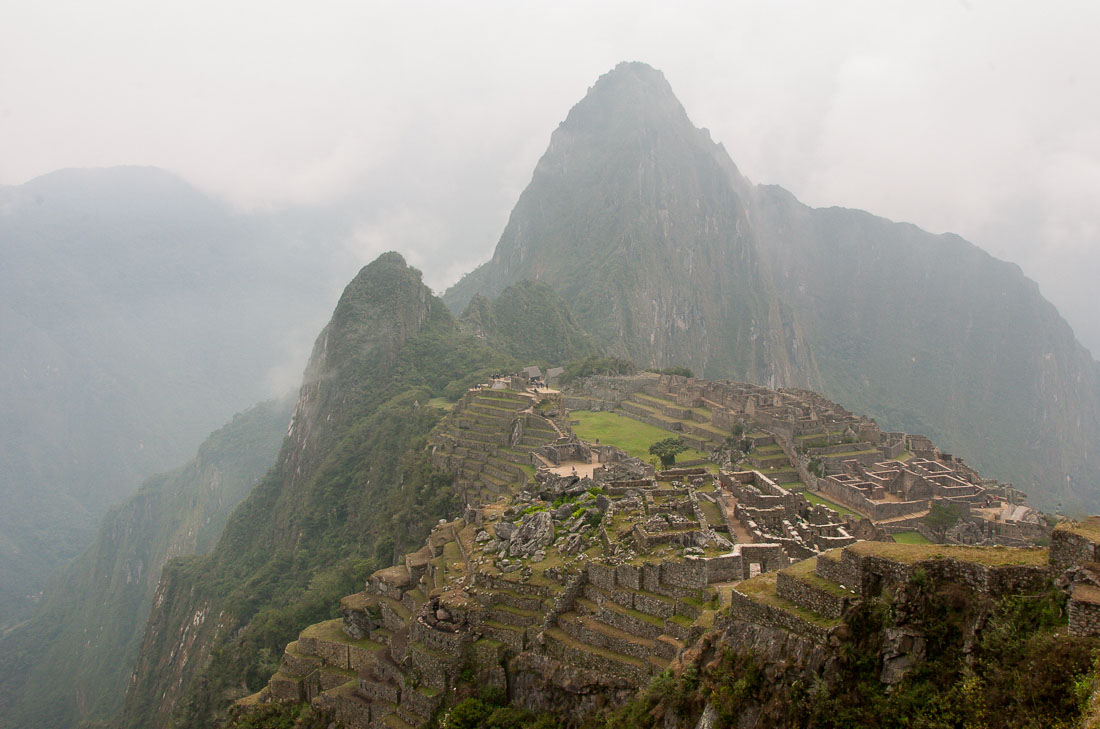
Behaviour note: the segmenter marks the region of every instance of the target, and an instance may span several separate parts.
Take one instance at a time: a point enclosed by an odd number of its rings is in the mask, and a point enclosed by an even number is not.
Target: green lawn
[[[449,411],[454,407],[455,403],[440,397],[428,399],[427,406],[434,407]]]
[[[593,442],[598,439],[601,444],[613,445],[625,451],[630,455],[648,461],[652,458],[648,450],[653,443],[678,434],[611,412],[572,411],[569,419],[578,423],[571,426],[576,435],[586,441]],[[707,455],[695,449],[689,449],[677,456],[678,461],[705,459]]]
[[[931,544],[931,542],[919,532],[914,531],[912,532],[907,532],[895,533],[893,536],[895,542],[905,544]]]
[[[807,490],[802,493],[811,503],[826,506],[836,511],[843,516],[847,515],[852,516],[858,519],[863,515],[832,501],[818,495],[811,491]]]

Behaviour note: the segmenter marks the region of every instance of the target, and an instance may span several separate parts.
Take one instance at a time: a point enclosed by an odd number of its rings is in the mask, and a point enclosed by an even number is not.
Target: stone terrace
[[[442,425],[434,431],[431,439],[433,464],[457,474],[456,489],[469,504],[488,503],[502,497],[509,497],[531,483],[537,461],[532,455],[538,448],[561,438],[562,434],[553,422],[535,412],[535,407],[542,399],[527,392],[502,389],[475,388],[465,394]]]
[[[731,606],[726,619],[776,627],[824,643],[849,609],[861,599],[876,597],[885,590],[893,591],[908,583],[918,570],[933,581],[943,580],[960,583],[975,591],[995,597],[1013,594],[1031,594],[1042,591],[1049,585],[1052,573],[1048,551],[1042,548],[972,547],[945,545],[910,545],[879,542],[859,542],[847,547],[828,551],[774,573],[764,574],[736,585],[731,595]]]

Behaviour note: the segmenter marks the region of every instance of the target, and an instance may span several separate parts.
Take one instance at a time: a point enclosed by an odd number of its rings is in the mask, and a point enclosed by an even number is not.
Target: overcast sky
[[[161,166],[246,210],[304,204],[354,210],[359,222],[345,242],[364,262],[383,250],[400,249],[438,291],[488,256],[553,129],[598,77],[622,60],[641,60],[663,70],[694,123],[709,129],[751,181],[783,185],[809,205],[858,207],[937,232],[957,232],[1036,279],[1094,353],[1100,353],[1100,312],[1094,298],[1100,263],[1100,2],[805,2],[625,3],[290,2],[242,0],[0,0],[0,184],[17,184],[60,167],[136,164]]]

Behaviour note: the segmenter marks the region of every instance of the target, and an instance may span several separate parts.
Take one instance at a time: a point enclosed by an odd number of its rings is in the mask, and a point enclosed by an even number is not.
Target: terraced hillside
[[[807,448],[830,447],[830,439],[845,438],[840,450],[874,442],[876,459],[898,452],[896,433],[881,438],[872,423],[804,393],[784,393],[751,386],[646,374],[637,377],[591,378],[562,393],[530,385],[513,375],[469,389],[428,436],[433,464],[456,474],[453,487],[467,505],[461,518],[437,524],[421,548],[369,577],[363,590],[340,600],[341,618],[310,626],[287,646],[279,670],[264,689],[239,703],[244,708],[275,702],[306,702],[351,728],[426,727],[458,699],[486,688],[497,689],[517,706],[578,721],[621,702],[675,665],[702,636],[739,620],[783,631],[825,647],[853,607],[878,588],[871,574],[902,582],[919,569],[940,570],[927,546],[895,544],[885,530],[811,502],[773,477],[799,478],[809,457]],[[1031,589],[1048,578],[1045,550],[946,548],[951,559],[987,564],[983,573],[957,568],[990,589]],[[580,416],[569,405],[632,423],[649,436],[677,434],[692,441],[706,461],[661,471],[605,438],[613,432],[637,451],[636,434],[606,420],[580,418],[596,437],[581,441],[568,425]],[[857,543],[857,532],[882,541]]]
[[[432,436],[433,464],[457,474],[456,489],[468,504],[486,503],[524,488],[533,480],[534,470],[531,452],[564,436],[554,421],[535,412],[534,408],[540,401],[538,396],[523,391],[479,389],[468,391],[452,410],[452,415]]]

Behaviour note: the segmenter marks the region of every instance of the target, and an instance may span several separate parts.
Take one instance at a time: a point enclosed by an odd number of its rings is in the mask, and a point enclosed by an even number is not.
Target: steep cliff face
[[[494,297],[506,287],[526,278],[548,283],[568,301],[580,323],[604,349],[645,366],[686,365],[698,373],[741,378],[776,385],[817,385],[817,372],[796,321],[775,294],[758,252],[748,213],[751,187],[705,130],[695,129],[661,73],[640,63],[624,63],[601,78],[554,133],[530,183],[517,202],[492,259],[447,291],[445,299],[454,310],[462,310],[477,292]]]
[[[333,616],[338,599],[375,566],[389,564],[394,553],[422,540],[431,524],[451,510],[450,476],[430,467],[424,438],[443,412],[426,404],[457,378],[507,360],[473,335],[462,331],[441,301],[435,298],[399,255],[390,252],[363,269],[345,290],[329,323],[317,340],[282,449],[273,469],[234,513],[210,556],[170,562],[164,569],[128,693],[123,721],[125,726],[205,726],[212,713],[249,688],[256,691],[275,668],[278,652],[303,625]]]
[[[35,616],[0,639],[0,727],[61,729],[86,720],[105,720],[121,709],[129,671],[134,661],[162,568],[167,559],[210,551],[229,514],[271,465],[285,431],[292,400],[262,404],[242,413],[206,440],[193,461],[177,470],[148,479],[139,492],[108,514],[92,547],[51,581]]]
[[[1100,367],[1078,343],[1066,322],[1015,265],[1000,261],[955,235],[939,236],[851,209],[809,209],[778,187],[758,187],[753,210],[762,254],[767,258],[778,288],[803,324],[823,376],[825,393],[879,419],[881,426],[925,433],[993,477],[1014,481],[1045,508],[1095,509],[1100,503]]]

